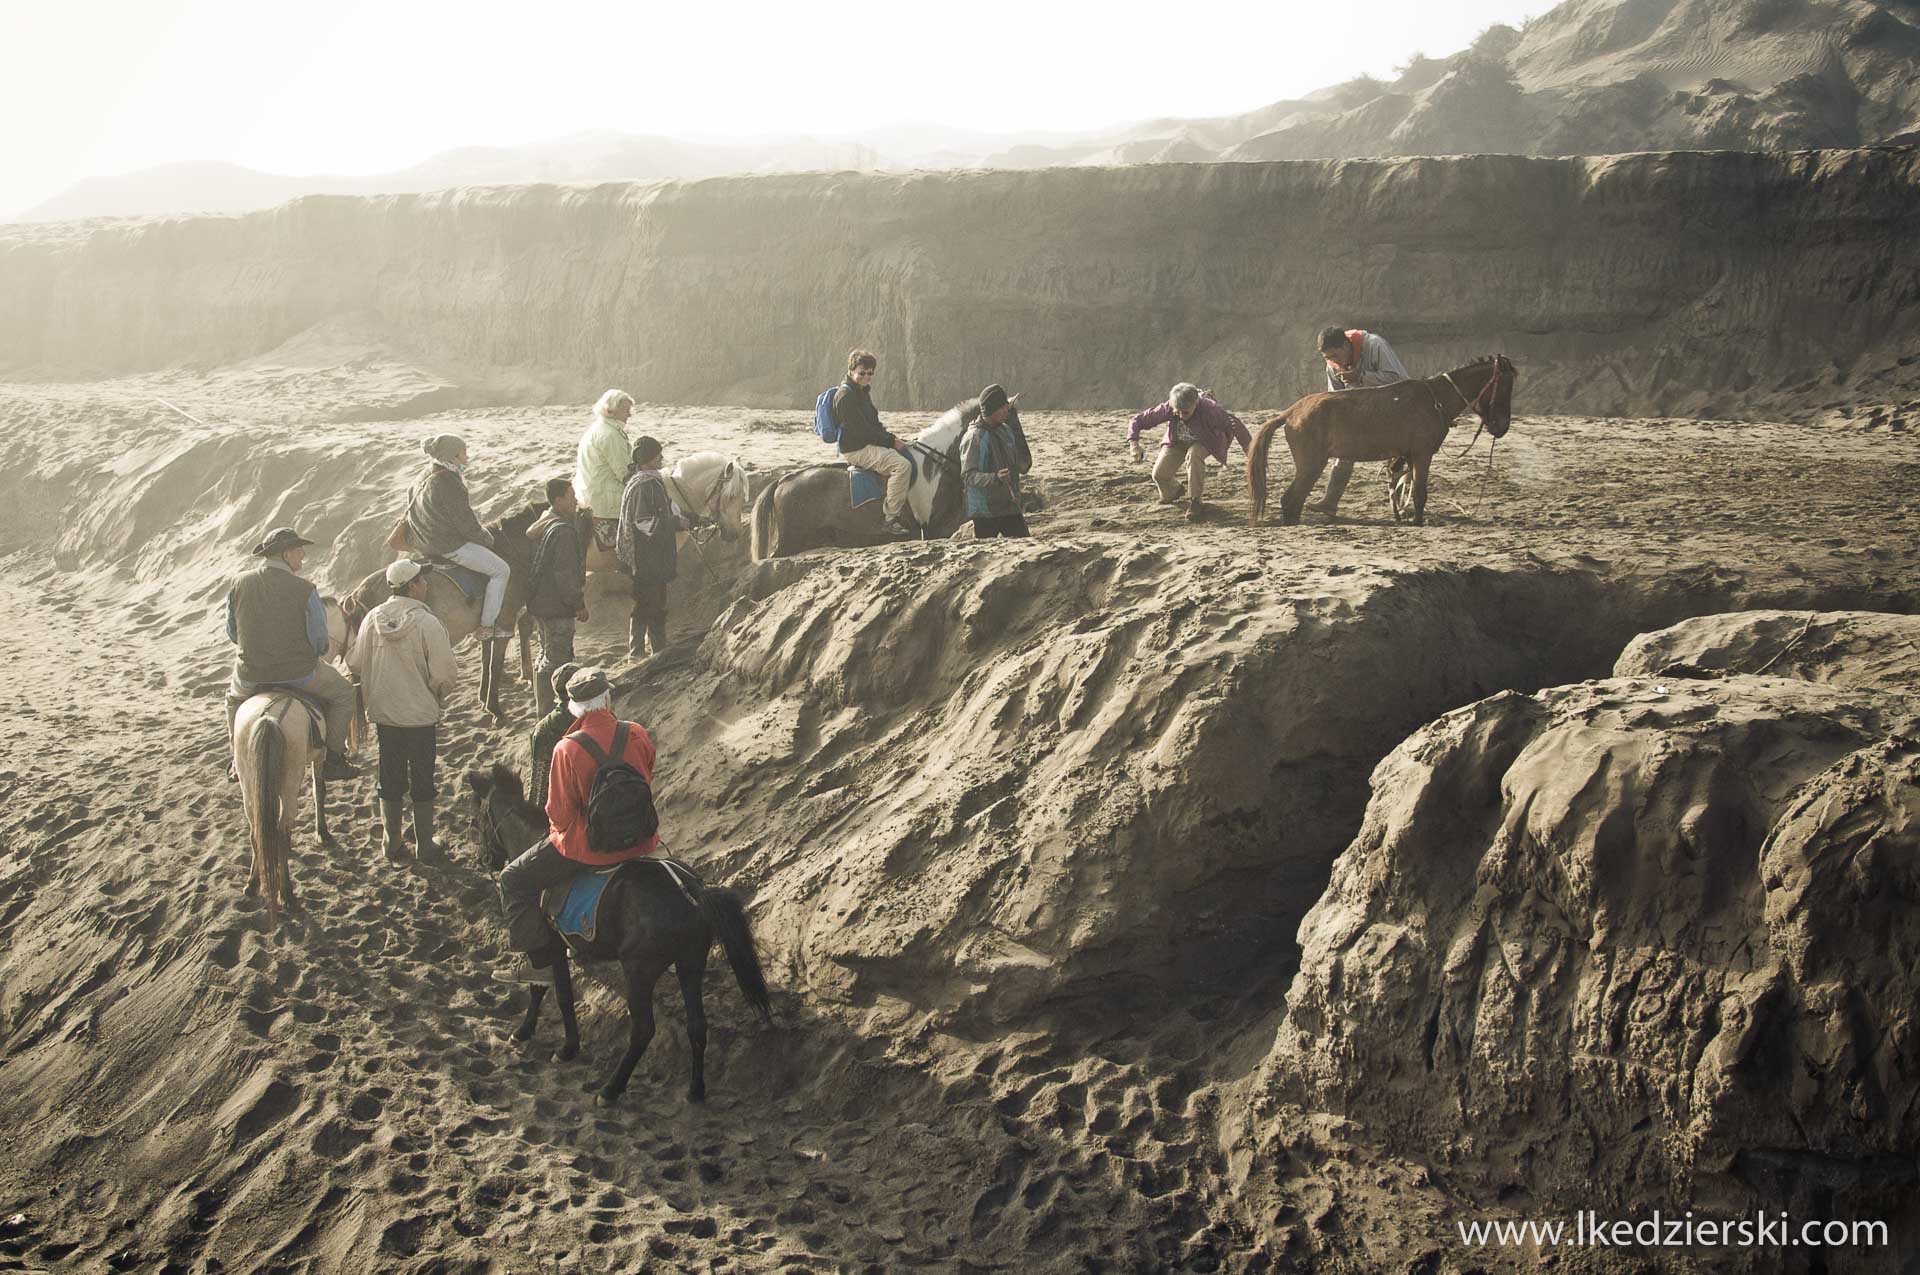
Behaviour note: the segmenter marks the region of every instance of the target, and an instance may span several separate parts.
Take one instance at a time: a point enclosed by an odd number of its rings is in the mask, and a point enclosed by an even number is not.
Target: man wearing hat
[[[616,538],[616,554],[631,576],[632,607],[629,623],[629,657],[637,660],[646,654],[648,644],[656,656],[666,647],[668,586],[677,574],[677,535],[690,526],[671,498],[660,470],[663,459],[661,443],[647,435],[635,441],[632,453],[633,468],[622,495]]]
[[[573,731],[562,738],[552,753],[546,805],[550,835],[505,866],[498,880],[512,947],[526,958],[497,970],[495,977],[504,982],[544,983],[559,942],[539,909],[542,891],[577,875],[655,852],[659,847],[658,833],[641,843],[610,854],[596,853],[588,843],[587,806],[594,778],[603,761],[624,760],[651,784],[656,752],[652,739],[638,723],[617,720],[611,709],[611,686],[604,670],[593,666],[576,672],[566,685],[567,708],[577,720]],[[616,737],[625,734],[616,754]]]
[[[1135,416],[1130,423],[1129,444],[1133,460],[1142,460],[1142,436],[1148,429],[1164,424],[1166,428],[1151,474],[1162,504],[1176,504],[1186,498],[1188,521],[1198,521],[1202,518],[1206,456],[1225,466],[1232,441],[1239,441],[1243,454],[1252,446],[1251,436],[1240,419],[1220,405],[1211,394],[1188,382],[1174,384],[1166,401]],[[1176,478],[1183,464],[1187,471],[1187,491],[1183,493]]]
[[[406,862],[402,831],[403,801],[411,795],[417,859],[444,862],[445,854],[432,839],[436,794],[437,725],[444,704],[457,684],[458,668],[446,629],[425,602],[426,578],[419,562],[403,558],[389,565],[385,574],[392,596],[367,613],[348,657],[348,664],[361,679],[368,716],[376,726],[379,748],[378,786],[385,832],[384,853],[390,862]]]
[[[322,662],[330,643],[324,608],[314,584],[298,575],[306,547],[313,543],[288,526],[275,529],[251,551],[260,561],[239,576],[226,598],[226,636],[238,647],[226,703],[229,746],[238,708],[257,691],[276,686],[294,687],[320,702],[324,709],[326,758],[322,776],[335,780],[352,778],[359,772],[347,762],[344,750],[354,702],[353,686],[337,670]]]
[[[458,435],[442,434],[424,444],[429,460],[410,490],[407,517],[409,535],[416,552],[444,557],[488,578],[475,636],[485,639],[498,635],[493,628],[503,604],[510,571],[509,564],[491,549],[491,537],[474,514],[464,476],[469,461],[466,445]]]
[[[1021,478],[1031,469],[1031,458],[1012,400],[1002,386],[994,384],[982,391],[979,402],[981,414],[963,438],[961,446],[963,478],[966,496],[966,511],[973,522],[977,539],[1029,536],[1021,500]]]

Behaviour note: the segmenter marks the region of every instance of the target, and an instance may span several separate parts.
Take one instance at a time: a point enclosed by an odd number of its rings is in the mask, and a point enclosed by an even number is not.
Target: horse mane
[[[935,421],[917,436],[917,441],[924,441],[927,436],[943,429],[959,425],[963,430],[981,416],[978,397],[974,396],[960,401],[944,411]],[[960,436],[956,433],[956,442]]]
[[[503,793],[515,813],[529,819],[544,821],[545,815],[527,799],[522,781],[515,770],[504,763],[496,762],[490,767],[489,776],[494,790]]]
[[[548,507],[547,502],[531,502],[522,509],[505,516],[486,528],[491,535],[523,535],[527,529]]]

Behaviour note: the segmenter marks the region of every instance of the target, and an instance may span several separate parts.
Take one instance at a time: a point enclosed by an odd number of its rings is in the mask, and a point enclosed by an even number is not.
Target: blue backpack
[[[833,414],[833,400],[841,386],[836,384],[821,393],[817,398],[814,431],[824,442],[837,445],[840,435],[840,430]]]

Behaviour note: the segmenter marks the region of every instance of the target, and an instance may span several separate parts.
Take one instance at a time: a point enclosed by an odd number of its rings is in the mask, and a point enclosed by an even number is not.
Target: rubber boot
[[[384,853],[387,861],[401,865],[409,861],[403,839],[403,804],[399,801],[382,800],[381,805],[385,836]]]
[[[645,641],[646,627],[638,615],[633,613],[629,619],[628,655],[630,659],[641,659],[646,655]]]
[[[1321,501],[1311,503],[1305,507],[1312,511],[1331,514],[1337,512],[1337,508],[1353,471],[1353,465],[1343,462],[1336,462],[1329,472],[1325,494]]]
[[[536,716],[543,719],[554,707],[554,693],[551,683],[551,670],[537,668],[534,680],[534,690],[536,701]]]
[[[653,654],[658,656],[667,646],[667,623],[664,616],[651,622],[647,628],[650,646]]]
[[[441,864],[448,862],[445,852],[433,839],[432,832],[435,814],[434,802],[415,800],[412,807],[416,844],[415,857],[422,862]]]

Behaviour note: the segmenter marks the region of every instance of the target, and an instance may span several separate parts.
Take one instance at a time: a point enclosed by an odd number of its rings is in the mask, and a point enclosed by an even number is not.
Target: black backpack
[[[623,758],[631,724],[620,720],[613,735],[611,756],[582,730],[565,736],[579,743],[599,764],[592,781],[587,802],[587,846],[595,854],[610,855],[628,851],[654,837],[658,830],[658,817],[647,778]]]

